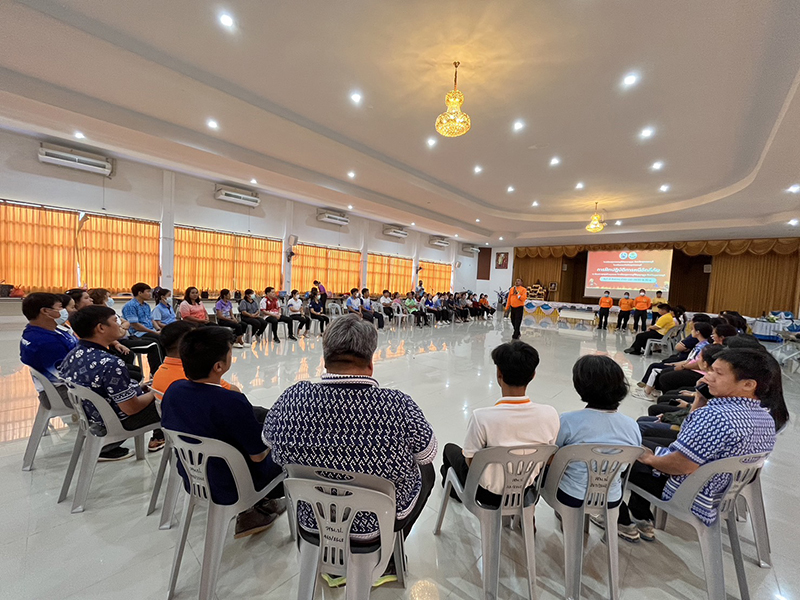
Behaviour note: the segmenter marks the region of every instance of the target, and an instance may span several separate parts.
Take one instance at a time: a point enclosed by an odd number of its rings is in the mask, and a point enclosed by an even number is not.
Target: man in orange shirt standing
[[[514,331],[512,338],[514,340],[520,339],[520,328],[523,316],[524,306],[527,299],[527,289],[524,287],[521,279],[517,278],[514,286],[510,289],[506,306],[506,310],[510,310],[510,316]]]
[[[610,296],[610,291],[605,291],[599,302],[600,309],[598,314],[599,318],[598,325],[598,329],[607,329],[609,313],[610,313],[610,309],[613,305],[613,300]]]
[[[634,302],[630,298],[630,294],[626,291],[623,297],[619,301],[620,312],[618,313],[617,332],[623,331],[627,329],[631,311],[633,308]]]
[[[646,295],[646,291],[643,289],[639,289],[639,295],[634,300],[634,332],[637,332],[639,320],[641,323],[641,331],[644,332],[647,328],[647,311],[652,307],[652,300]]]

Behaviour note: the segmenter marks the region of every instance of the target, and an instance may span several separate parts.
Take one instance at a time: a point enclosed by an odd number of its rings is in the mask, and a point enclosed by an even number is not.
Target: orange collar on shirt
[[[503,404],[516,405],[521,404],[530,403],[530,399],[527,397],[503,397],[497,402],[496,402],[495,406]]]

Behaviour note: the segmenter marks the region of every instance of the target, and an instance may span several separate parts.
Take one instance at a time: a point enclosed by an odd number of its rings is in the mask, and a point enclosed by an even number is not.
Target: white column
[[[294,222],[293,217],[293,209],[294,203],[287,200],[285,202],[285,226],[283,238],[282,253],[283,275],[283,289],[287,291],[291,291],[291,278],[292,272],[291,263],[287,261],[287,252],[289,248],[289,238],[292,234]]]
[[[361,244],[360,248],[361,252],[360,277],[360,288],[362,289],[367,286],[368,254],[368,245],[369,233],[371,222],[365,220],[364,225],[361,229],[362,234],[361,237]],[[376,290],[369,290],[373,293]]]
[[[413,248],[413,271],[412,286],[411,290],[415,290],[419,280],[418,270],[420,262],[420,251],[421,239],[424,234],[418,232],[415,238]]]
[[[160,236],[160,256],[161,274],[159,286],[169,289],[173,289],[174,283],[174,258],[175,254],[174,221],[174,208],[175,176],[174,172],[164,170],[163,174],[161,228]]]

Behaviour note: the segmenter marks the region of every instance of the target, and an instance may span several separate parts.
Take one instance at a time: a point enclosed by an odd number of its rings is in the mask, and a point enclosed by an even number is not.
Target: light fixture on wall
[[[598,203],[595,203],[595,213],[591,216],[590,221],[587,225],[585,229],[589,232],[594,233],[601,232],[605,228],[606,224],[603,219],[602,215],[598,211]]]
[[[435,127],[438,133],[445,137],[458,137],[468,132],[471,126],[471,121],[469,116],[460,110],[464,100],[464,96],[462,92],[457,89],[457,69],[461,62],[455,61],[454,88],[445,97],[447,110],[438,116],[435,123]]]

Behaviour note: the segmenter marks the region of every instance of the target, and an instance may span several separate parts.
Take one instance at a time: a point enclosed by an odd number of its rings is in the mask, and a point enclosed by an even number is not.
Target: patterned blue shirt
[[[737,397],[724,397],[711,399],[706,406],[691,413],[684,422],[677,439],[668,449],[662,449],[656,454],[663,455],[677,450],[700,466],[715,460],[744,455],[771,452],[775,442],[775,422],[767,410],[761,406],[759,400]],[[696,498],[691,512],[707,525],[713,524],[716,519],[716,508],[730,481],[730,475],[716,475],[709,481]],[[671,499],[687,475],[669,477],[662,496],[665,501]]]
[[[150,307],[145,303],[139,303],[135,297],[125,304],[122,310],[122,317],[130,323],[138,323],[149,329],[154,330],[154,326],[152,321]],[[138,331],[131,327],[128,334],[135,337],[141,337],[147,332]]]
[[[285,390],[267,415],[262,436],[264,443],[271,448],[274,462],[279,465],[296,464],[371,474],[392,481],[396,486],[397,519],[403,519],[412,511],[420,492],[422,483],[419,466],[433,462],[437,449],[437,442],[432,429],[418,405],[407,395],[397,390],[381,388],[375,379],[368,377],[325,374],[320,383],[302,381]],[[373,539],[378,531],[377,518],[372,514],[356,516],[352,530],[354,539]],[[317,526],[310,506],[299,505],[299,522],[307,531],[317,531]]]
[[[28,324],[23,331],[20,343],[20,358],[22,363],[34,369],[44,375],[55,385],[63,385],[58,377],[57,370],[58,365],[77,344],[77,339],[69,333],[57,329],[52,331],[38,326]],[[42,391],[38,382],[34,380],[37,391]]]

